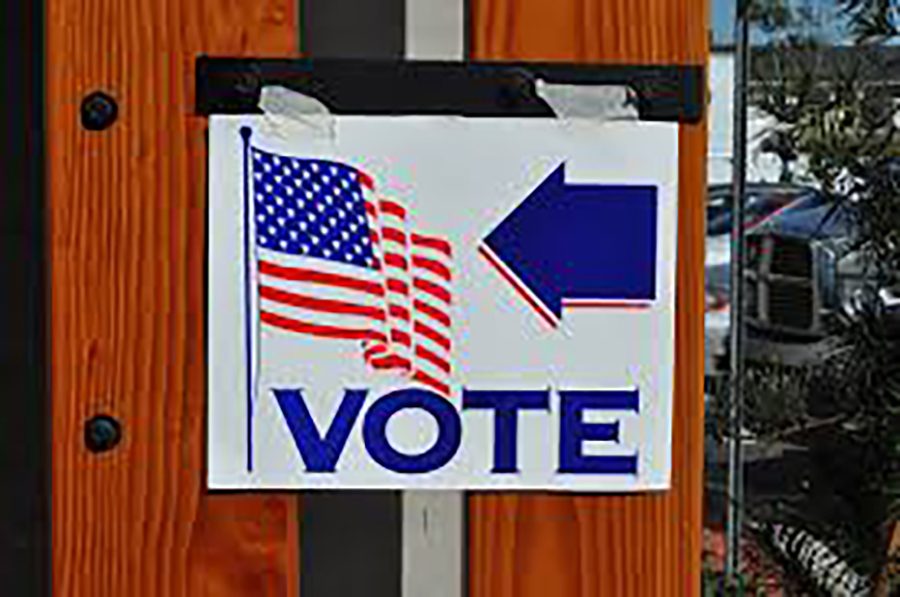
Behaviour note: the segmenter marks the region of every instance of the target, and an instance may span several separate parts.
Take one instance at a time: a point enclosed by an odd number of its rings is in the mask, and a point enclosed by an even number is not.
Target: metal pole
[[[726,532],[727,536],[725,574],[730,581],[735,579],[740,567],[740,543],[744,487],[743,478],[743,461],[741,432],[743,425],[743,312],[745,168],[747,139],[746,120],[746,97],[749,54],[749,30],[747,16],[747,0],[738,0],[736,8],[733,107],[733,195],[732,199],[730,317],[730,398],[729,421],[729,459]]]

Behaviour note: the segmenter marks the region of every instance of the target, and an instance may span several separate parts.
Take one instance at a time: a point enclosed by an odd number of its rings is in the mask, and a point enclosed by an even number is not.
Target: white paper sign
[[[262,116],[212,117],[209,136],[208,482],[209,488],[404,488],[626,491],[668,488],[670,476],[677,195],[677,125],[629,122],[577,125],[551,119],[427,117],[336,117],[331,135]]]

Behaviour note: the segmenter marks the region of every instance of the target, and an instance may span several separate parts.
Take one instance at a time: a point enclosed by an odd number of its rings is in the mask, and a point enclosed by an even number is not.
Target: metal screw
[[[84,438],[87,448],[92,452],[98,453],[111,450],[120,443],[122,435],[122,431],[120,423],[113,417],[106,415],[96,415],[86,422],[84,432]]]
[[[245,71],[238,73],[235,84],[235,89],[243,95],[257,95],[261,87],[261,73],[258,65],[253,65]]]
[[[95,131],[101,131],[111,126],[116,120],[118,113],[117,103],[112,97],[105,93],[97,91],[90,94],[83,99],[81,106],[81,119],[82,125],[86,130]]]

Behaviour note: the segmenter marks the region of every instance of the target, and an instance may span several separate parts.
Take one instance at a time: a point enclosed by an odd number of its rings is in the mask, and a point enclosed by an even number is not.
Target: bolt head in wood
[[[105,452],[113,449],[120,443],[122,435],[122,431],[120,423],[113,417],[106,415],[96,415],[86,422],[84,432],[84,438],[86,446],[91,452],[98,453]]]
[[[86,130],[95,131],[100,131],[110,127],[116,120],[118,113],[118,107],[115,99],[103,92],[98,91],[90,94],[83,99],[81,107],[81,119],[82,125]]]

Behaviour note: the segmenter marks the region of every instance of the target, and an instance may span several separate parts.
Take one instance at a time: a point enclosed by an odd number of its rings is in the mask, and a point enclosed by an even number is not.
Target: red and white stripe
[[[412,302],[415,367],[413,373],[413,379],[444,395],[449,395],[449,383],[452,372],[452,319],[451,315],[452,299],[452,247],[445,239],[413,233],[410,238],[411,265],[413,274]]]
[[[365,358],[373,368],[400,370],[409,374],[413,368],[412,358],[411,313],[408,290],[410,283],[410,277],[405,212],[399,205],[395,210],[393,202],[374,197],[373,188],[364,182],[366,190],[366,209],[370,224],[372,245],[380,265],[384,280],[386,321],[388,342],[383,344],[373,343],[365,345]]]
[[[452,301],[451,246],[446,240],[409,231],[407,208],[395,200],[384,197],[373,197],[367,203],[367,211],[373,224],[373,242],[384,272],[389,345],[379,348],[376,342],[370,342],[366,348],[370,363],[376,367],[402,369],[408,372],[412,379],[444,395],[449,395],[450,387],[452,341],[450,308]]]
[[[263,323],[287,331],[326,338],[362,341],[368,343],[387,343],[383,284],[379,272],[345,264],[319,260],[315,267],[310,267],[310,259],[258,247],[258,289],[260,318]]]

